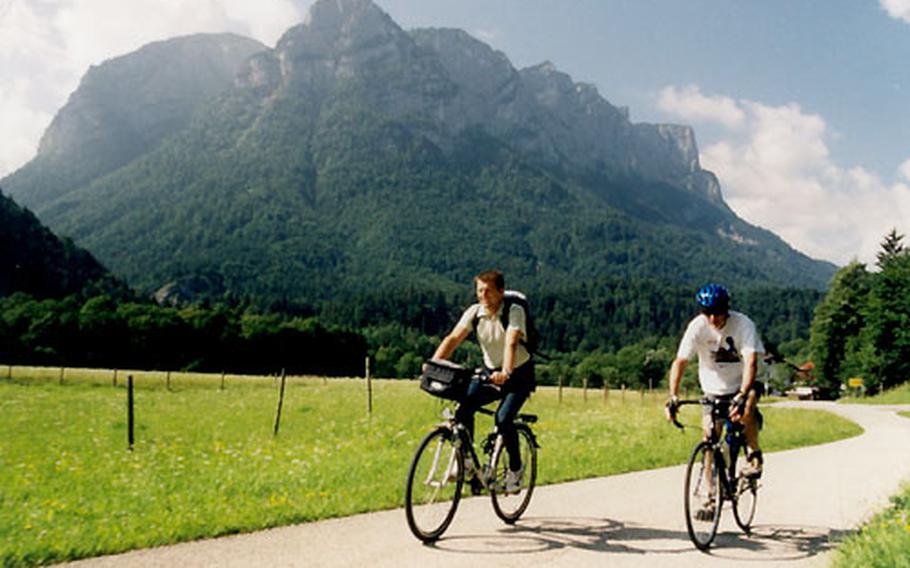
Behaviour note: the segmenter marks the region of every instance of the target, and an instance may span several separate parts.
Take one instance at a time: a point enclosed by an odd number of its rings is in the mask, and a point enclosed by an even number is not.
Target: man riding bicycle
[[[467,308],[454,328],[442,341],[433,355],[433,359],[446,360],[473,331],[476,335],[481,348],[489,381],[473,379],[456,412],[456,419],[466,426],[473,440],[474,428],[474,415],[477,409],[496,400],[501,400],[495,415],[495,422],[509,457],[509,470],[505,477],[505,492],[519,490],[523,471],[517,435],[513,422],[521,407],[535,388],[534,363],[522,340],[527,334],[527,318],[524,308],[516,303],[510,303],[507,318],[502,318],[505,292],[504,276],[498,271],[484,271],[474,278],[477,303]],[[504,327],[502,320],[509,322]]]
[[[676,411],[679,387],[689,360],[697,354],[699,362],[699,382],[707,400],[729,402],[729,419],[743,424],[749,463],[743,473],[756,478],[761,476],[763,459],[759,444],[760,416],[755,406],[764,390],[763,383],[756,381],[757,361],[764,348],[753,322],[744,314],[730,310],[730,295],[726,288],[717,284],[709,284],[699,290],[695,297],[702,313],[688,324],[671,367],[669,379],[669,394],[667,418],[671,420]],[[715,435],[720,435],[723,421],[714,422],[712,415],[713,404],[705,404],[703,411],[703,428],[705,440],[710,439],[712,424],[718,429]]]

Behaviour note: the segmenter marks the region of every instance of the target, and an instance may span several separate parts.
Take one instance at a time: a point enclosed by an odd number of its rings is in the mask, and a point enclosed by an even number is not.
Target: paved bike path
[[[825,445],[768,454],[753,534],[747,538],[736,527],[728,506],[722,515],[720,531],[709,555],[696,551],[687,537],[682,509],[684,467],[679,466],[548,486],[538,488],[523,519],[510,528],[494,517],[488,497],[464,499],[448,532],[433,546],[423,546],[410,534],[401,509],[151,549],[71,563],[81,568],[159,566],[203,567],[328,567],[345,566],[400,567],[406,566],[453,567],[484,565],[502,567],[551,566],[581,567],[588,566],[742,566],[744,561],[760,562],[760,566],[826,566],[837,539],[888,504],[888,497],[898,490],[902,481],[910,481],[910,420],[896,415],[893,407],[816,403],[783,403],[787,405],[828,409],[859,423],[866,431],[861,436]]]

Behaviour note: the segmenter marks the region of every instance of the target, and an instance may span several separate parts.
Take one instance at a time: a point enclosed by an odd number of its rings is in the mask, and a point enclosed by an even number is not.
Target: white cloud
[[[905,181],[910,181],[910,159],[905,160],[898,169],[899,175],[904,178]]]
[[[476,29],[471,32],[472,36],[489,45],[495,45],[502,34],[499,30],[491,29]]]
[[[904,20],[906,22],[910,23],[910,0],[879,0],[880,5],[892,18]]]
[[[188,34],[208,32],[232,32],[252,37],[272,47],[284,31],[301,21],[312,0],[259,0],[255,3],[244,0],[131,0],[127,2],[120,0],[12,0],[0,16],[0,75],[0,129],[4,134],[4,142],[0,147],[0,178],[22,165],[34,155],[40,136],[52,117],[63,105],[89,66],[132,51],[150,42]]]
[[[4,133],[2,149],[0,153],[0,178],[4,173],[13,171],[28,160],[35,154],[40,136],[51,121],[52,115],[35,108],[31,103],[32,97],[28,83],[20,78],[9,82],[0,83],[0,131]]]
[[[666,99],[683,103],[660,106],[677,117],[692,123],[721,123],[729,128],[721,140],[704,147],[700,157],[702,166],[718,175],[727,202],[741,217],[754,224],[770,229],[800,250],[812,256],[844,264],[856,258],[864,262],[873,262],[882,238],[893,226],[906,235],[910,230],[910,187],[905,183],[888,183],[863,167],[844,167],[831,158],[828,145],[831,136],[824,118],[804,111],[796,104],[777,106],[719,96],[707,97],[690,87],[681,92],[671,88],[665,89]],[[723,109],[716,115],[705,109],[704,101],[714,101]],[[896,171],[910,182],[910,159]],[[739,120],[719,120],[716,116],[741,116]]]
[[[709,97],[702,94],[697,86],[692,85],[679,89],[670,85],[660,92],[658,100],[658,108],[670,115],[684,117],[690,120],[719,123],[729,128],[739,127],[745,119],[745,112],[737,106],[736,102],[731,99],[717,96]]]

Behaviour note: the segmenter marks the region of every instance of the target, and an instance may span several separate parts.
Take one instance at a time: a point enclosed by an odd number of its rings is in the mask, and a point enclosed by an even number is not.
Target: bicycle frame
[[[729,400],[704,399],[679,401],[676,407],[668,407],[673,424],[682,430],[684,426],[676,419],[676,409],[687,404],[710,405],[710,432],[707,437],[695,445],[686,471],[685,498],[686,523],[690,538],[698,549],[707,550],[716,535],[723,501],[731,502],[736,524],[749,535],[754,512],[758,486],[756,480],[737,475],[736,466],[739,452],[746,449],[744,426],[729,419]],[[693,510],[692,499],[702,495],[702,483],[707,483],[707,495],[715,495],[708,504]],[[716,486],[711,484],[710,477],[716,477]],[[693,476],[698,462],[702,468]],[[739,508],[745,498],[744,508]],[[703,515],[705,511],[714,511],[707,513],[709,517]],[[708,524],[695,525],[697,521]]]
[[[426,543],[435,541],[445,532],[453,518],[462,494],[464,481],[470,481],[472,494],[479,494],[484,490],[489,491],[494,511],[499,518],[508,524],[514,524],[525,511],[533,493],[537,475],[537,450],[539,446],[530,425],[538,419],[533,414],[518,414],[514,420],[522,451],[522,468],[518,476],[518,489],[514,480],[508,483],[508,463],[505,459],[503,437],[495,427],[477,449],[466,427],[457,420],[450,407],[443,409],[443,421],[425,436],[412,459],[405,490],[405,507],[409,528],[418,539]],[[494,411],[478,407],[477,412],[488,415],[495,415]],[[486,463],[481,464],[480,451],[485,455]]]
[[[708,441],[711,445],[714,457],[720,468],[720,477],[722,489],[722,499],[731,500],[735,494],[736,488],[732,485],[736,479],[736,462],[739,451],[744,447],[745,443],[742,424],[733,422],[726,416],[721,416],[722,412],[727,409],[729,405],[726,401],[704,401],[712,405],[712,420],[711,435]],[[726,445],[728,452],[729,464],[723,450]],[[717,428],[719,419],[724,420],[721,428]],[[720,439],[722,434],[724,439]]]
[[[504,448],[503,441],[495,426],[487,436],[483,444],[483,453],[489,457],[489,463],[482,463],[470,435],[465,427],[456,420],[450,409],[446,408],[444,412],[445,421],[438,425],[451,429],[458,442],[457,445],[462,448],[462,452],[466,452],[473,465],[474,470],[472,476],[479,480],[485,489],[490,490],[492,464],[496,462],[496,458]],[[514,424],[519,425],[528,425],[537,421],[536,415],[520,413],[515,417]],[[481,407],[475,411],[481,414],[495,416],[495,411]],[[532,430],[528,432],[535,447],[540,447]]]

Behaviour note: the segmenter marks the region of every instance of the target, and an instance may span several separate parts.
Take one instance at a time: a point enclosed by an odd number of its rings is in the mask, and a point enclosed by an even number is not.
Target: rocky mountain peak
[[[408,36],[391,18],[370,0],[319,0],[311,8],[303,23],[287,31],[279,41],[276,50],[281,66],[282,75],[286,77],[296,72],[309,73],[328,70],[337,75],[349,76],[356,71],[356,63],[375,58],[394,56],[401,51],[401,44],[411,43]],[[324,68],[316,70],[315,65]]]

